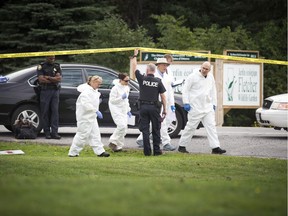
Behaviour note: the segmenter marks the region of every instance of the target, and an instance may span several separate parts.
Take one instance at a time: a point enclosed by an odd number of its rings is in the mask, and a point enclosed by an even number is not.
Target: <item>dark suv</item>
[[[36,65],[4,76],[0,81],[0,124],[5,126],[8,130],[13,131],[13,125],[15,121],[21,117],[31,120],[39,133],[42,128],[41,124],[39,104],[39,98],[36,71]],[[62,72],[62,78],[60,94],[59,115],[59,122],[60,126],[76,126],[76,117],[75,113],[76,105],[76,101],[79,94],[77,90],[77,86],[87,81],[88,76],[94,75],[98,75],[103,78],[103,82],[99,90],[101,93],[101,97],[102,101],[100,105],[100,110],[103,114],[103,119],[98,120],[100,126],[110,127],[115,125],[112,119],[108,105],[109,94],[111,89],[113,86],[113,80],[117,79],[118,73],[111,69],[102,66],[78,64],[61,64]],[[184,127],[187,121],[187,114],[182,107],[182,99],[180,94],[175,94],[176,117],[177,121],[173,122],[168,129],[171,137],[176,137]],[[137,82],[132,80],[129,84],[130,88],[129,100],[132,114],[136,116],[136,128],[139,118],[138,102],[139,92],[139,87]]]

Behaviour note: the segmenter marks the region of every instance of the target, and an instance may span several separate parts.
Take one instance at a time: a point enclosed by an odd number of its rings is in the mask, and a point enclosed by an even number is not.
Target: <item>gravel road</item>
[[[285,130],[278,131],[271,128],[238,127],[237,127],[217,127],[221,148],[228,150],[225,155],[234,156],[259,157],[268,158],[277,158],[287,160],[287,144],[288,132],[284,131]],[[206,129],[202,128],[197,130],[195,135],[192,139],[190,144],[186,149],[192,154],[210,154],[211,152],[206,135]],[[30,140],[28,141],[45,144],[64,145],[70,146],[76,131],[76,127],[61,127],[58,133],[62,136],[62,140],[49,140],[45,139],[43,134],[41,134],[34,140]],[[136,139],[140,132],[136,129],[129,129],[126,138],[125,148],[137,148]],[[0,141],[19,142],[25,142],[25,140],[18,140],[13,137],[13,133],[10,132],[2,126],[0,126]],[[109,137],[115,128],[100,128],[102,141],[106,148],[108,144]],[[171,144],[178,146],[180,136],[172,139]]]

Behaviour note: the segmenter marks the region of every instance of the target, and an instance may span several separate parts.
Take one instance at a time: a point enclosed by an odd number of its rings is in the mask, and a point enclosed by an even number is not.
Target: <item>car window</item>
[[[83,69],[77,68],[74,69],[70,68],[62,68],[62,75],[61,86],[77,87],[79,85],[85,82],[83,79],[82,70]]]
[[[28,80],[29,85],[33,87],[36,87],[38,84],[38,78],[36,75],[32,77]]]
[[[135,80],[130,79],[130,85],[129,83],[130,89],[130,91],[137,91],[138,93],[139,89],[139,85],[138,82],[134,81]]]
[[[103,80],[101,86],[98,88],[103,89],[110,89],[114,86],[113,81],[113,80],[117,79],[117,78],[116,74],[109,73],[108,71],[104,71],[99,69],[100,70],[90,69],[86,69],[88,76],[98,75],[98,76],[102,77]]]

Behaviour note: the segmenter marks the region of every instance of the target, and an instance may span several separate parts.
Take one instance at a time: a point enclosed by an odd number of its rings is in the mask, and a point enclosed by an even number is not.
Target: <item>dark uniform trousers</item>
[[[152,123],[152,127],[153,145],[153,149],[154,155],[156,155],[161,152],[160,148],[161,138],[160,134],[161,120],[159,107],[158,109],[155,104],[143,104],[143,102],[140,106],[140,119],[141,119],[140,123],[139,128],[143,135],[144,153],[144,155],[148,156],[151,155],[151,149],[149,137],[150,131],[149,132],[150,127],[149,124]]]
[[[59,104],[59,89],[54,88],[49,88],[45,89],[42,89],[40,95],[40,103],[41,115],[43,122],[43,127],[44,133],[50,133],[50,126],[51,128],[51,133],[55,135],[56,134],[58,133],[59,113],[58,114]]]

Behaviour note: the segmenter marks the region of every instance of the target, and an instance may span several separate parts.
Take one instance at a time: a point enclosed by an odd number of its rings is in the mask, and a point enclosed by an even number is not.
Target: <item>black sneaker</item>
[[[51,137],[50,133],[45,133],[45,138],[47,139],[51,139]]]
[[[156,156],[163,155],[163,152],[161,150],[157,152],[153,152],[155,153],[152,155]]]
[[[52,134],[51,137],[51,139],[61,139],[61,136],[58,134]]]
[[[226,150],[222,149],[219,147],[212,149],[212,154],[221,154],[226,153]]]
[[[179,152],[184,153],[190,153],[185,149],[187,148],[183,146],[179,146],[178,149]]]
[[[101,153],[103,154],[98,155],[98,157],[109,157],[111,155],[109,153],[105,152]]]
[[[118,153],[116,152],[127,152],[127,150],[120,148],[122,149],[117,149],[112,152]]]
[[[80,155],[67,155],[70,157],[78,157]]]

